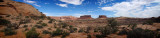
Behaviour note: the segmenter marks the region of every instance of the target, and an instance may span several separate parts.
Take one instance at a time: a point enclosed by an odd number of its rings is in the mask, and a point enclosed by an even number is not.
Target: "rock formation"
[[[18,2],[10,0],[1,0],[0,3],[0,15],[9,15],[20,16],[18,15],[25,16],[40,16],[45,15],[43,14],[37,10],[37,9],[32,6],[31,5],[20,2]]]
[[[98,19],[99,18],[100,19],[104,19],[108,18],[104,15],[99,15]]]
[[[83,15],[82,17],[81,15],[79,19],[92,19],[91,15]]]

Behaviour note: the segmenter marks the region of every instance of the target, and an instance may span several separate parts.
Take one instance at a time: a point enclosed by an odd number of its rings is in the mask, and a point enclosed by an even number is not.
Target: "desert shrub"
[[[53,30],[50,28],[48,28],[48,30]]]
[[[148,24],[149,25],[153,25],[153,21],[150,20],[148,21],[143,22],[143,25]]]
[[[69,28],[73,28],[72,24],[71,26],[70,24]]]
[[[45,23],[40,24],[43,26],[47,26],[47,24]]]
[[[81,30],[80,28],[78,32],[83,32],[85,31],[81,28]]]
[[[60,23],[57,25],[61,25],[63,29],[64,28],[66,27],[69,26],[68,24],[64,23]]]
[[[22,26],[25,28],[29,26],[27,25]]]
[[[3,16],[0,16],[0,18],[3,18]]]
[[[32,19],[37,20],[46,18],[47,17],[43,15],[41,16],[31,16]]]
[[[122,30],[117,34],[120,35],[126,35],[127,34],[127,30]]]
[[[23,24],[30,23],[30,19],[22,19],[24,20],[20,20],[19,24]]]
[[[35,25],[35,27],[39,28],[43,28],[43,26],[39,25]]]
[[[156,38],[160,38],[160,34],[158,34],[160,33],[156,34]]]
[[[91,27],[87,27],[86,31],[85,32],[85,33],[89,33],[89,32],[91,29]]]
[[[29,16],[25,16],[25,18],[29,18]]]
[[[91,35],[87,35],[87,38],[91,38]]]
[[[9,21],[4,19],[0,19],[0,25],[6,25],[12,23]]]
[[[24,28],[26,29],[24,31],[30,30],[28,28]]]
[[[39,24],[40,24],[44,21],[40,21],[38,22],[36,23]]]
[[[58,30],[57,28],[55,32],[54,30],[51,34],[52,37],[62,35],[62,38],[63,38],[69,35],[70,33],[62,30],[58,28]]]
[[[113,18],[109,18],[111,19],[108,19],[108,26],[113,27],[117,27],[118,26],[118,22]]]
[[[51,36],[55,37],[54,36],[62,35],[62,33],[63,31],[59,29],[56,29],[56,31],[53,31],[51,34]]]
[[[6,29],[2,30],[3,31],[5,35],[15,35],[17,32],[10,28],[4,28]]]
[[[51,23],[56,20],[54,19],[50,19],[48,23]]]
[[[32,29],[28,31],[25,35],[26,35],[26,38],[39,38],[39,33],[36,32],[35,28],[32,28]]]
[[[134,29],[138,26],[137,25],[136,23],[131,23],[131,25],[130,23],[128,27],[132,27],[130,28]]]
[[[65,32],[65,30],[62,34],[62,37],[60,38],[64,38],[70,34],[69,32]]]
[[[100,32],[104,38],[105,36],[106,38],[106,35],[112,34],[117,32],[119,30],[116,28],[114,28],[107,26],[102,28],[101,28]]]
[[[8,15],[5,17],[10,17],[12,15]]]
[[[155,34],[154,31],[153,31],[146,29],[145,30],[140,28],[135,28],[137,29],[134,29],[128,32],[127,34],[127,38],[154,38]]]
[[[43,34],[49,34],[52,33],[46,30],[43,30]]]
[[[97,33],[96,38],[104,38],[102,35],[98,34]]]

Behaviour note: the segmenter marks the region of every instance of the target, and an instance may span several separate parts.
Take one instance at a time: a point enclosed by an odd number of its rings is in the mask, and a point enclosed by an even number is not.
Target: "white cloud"
[[[39,5],[38,5],[36,1],[27,0],[23,0],[24,2],[32,4],[38,7],[42,7]]]
[[[29,0],[24,0],[24,2],[31,3],[32,3],[32,4],[37,2]]]
[[[113,15],[117,16],[121,16],[132,17],[145,17],[143,18],[148,17],[155,17],[160,16],[159,13],[160,15],[160,3],[158,5],[154,6],[151,5],[151,3],[155,3],[155,1],[158,2],[160,2],[156,0],[133,0],[130,2],[125,2],[117,3],[110,7],[103,7],[100,9],[108,11],[114,11],[112,12],[116,11],[117,12]],[[152,7],[145,7],[145,4],[147,6],[148,5]],[[145,8],[145,9],[144,10],[144,8]]]
[[[64,2],[70,4],[77,5],[81,5],[84,0],[61,0],[59,1]]]
[[[55,4],[60,6],[63,7],[68,7],[67,4]]]
[[[99,5],[102,6],[100,5],[107,3],[108,2],[115,1],[113,0],[98,0]]]

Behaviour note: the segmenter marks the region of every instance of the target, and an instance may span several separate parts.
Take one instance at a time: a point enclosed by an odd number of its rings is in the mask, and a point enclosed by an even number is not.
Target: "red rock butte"
[[[83,15],[82,17],[81,15],[79,19],[92,19],[91,15]]]
[[[104,15],[99,15],[98,19],[99,18],[101,19],[105,19],[108,18]]]

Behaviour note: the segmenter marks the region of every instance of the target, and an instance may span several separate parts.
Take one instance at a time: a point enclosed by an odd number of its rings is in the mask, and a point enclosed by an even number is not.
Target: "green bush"
[[[87,35],[87,38],[91,38],[91,35]]]
[[[43,28],[43,26],[39,25],[35,25],[35,27],[39,28]]]
[[[98,34],[97,33],[96,38],[104,38],[104,36]]]
[[[132,27],[130,28],[134,29],[138,26],[137,25],[136,23],[131,23],[131,25],[130,23],[128,27]]]
[[[127,34],[127,30],[122,30],[117,34],[120,35],[126,35]]]
[[[11,23],[10,21],[4,19],[0,19],[0,25],[7,25]]]
[[[12,15],[8,15],[5,17],[10,17]]]
[[[24,28],[26,29],[24,31],[30,30],[28,28]]]
[[[108,19],[108,26],[113,27],[117,27],[118,26],[118,22],[113,18],[109,18],[111,19]]]
[[[71,33],[67,32],[63,31],[64,30],[56,29],[56,31],[53,31],[51,34],[52,37],[62,35],[62,38],[63,38],[69,35]]]
[[[40,24],[43,26],[47,26],[47,24],[45,23]]]
[[[143,22],[143,25],[148,24],[149,25],[153,25],[153,21],[150,20],[148,21]]]
[[[49,19],[49,22],[47,23],[51,23],[56,20],[54,19]]]
[[[40,24],[44,21],[40,21],[38,22],[36,23],[39,24]]]
[[[43,30],[43,34],[49,34],[52,33],[46,30]]]
[[[22,26],[25,28],[29,26],[27,25]]]
[[[26,38],[39,38],[39,33],[36,32],[35,28],[33,28],[26,33]]]
[[[62,34],[62,38],[64,38],[70,34],[70,33],[64,31]]]
[[[29,18],[29,16],[25,16],[25,18]]]
[[[2,30],[5,34],[6,35],[15,35],[17,32],[10,28],[4,28],[6,29]]]
[[[51,35],[51,36],[55,37],[54,36],[62,35],[63,31],[59,29],[56,29],[56,31],[53,31]]]
[[[53,30],[50,28],[48,28],[48,30]]]
[[[127,38],[154,38],[155,34],[154,31],[153,31],[146,29],[145,30],[140,28],[136,28],[138,29],[134,29],[128,32],[127,34]]]
[[[117,32],[119,30],[116,28],[114,28],[107,26],[105,27],[104,27],[100,29],[100,33],[101,33],[103,37],[106,37],[106,35],[112,34]]]

